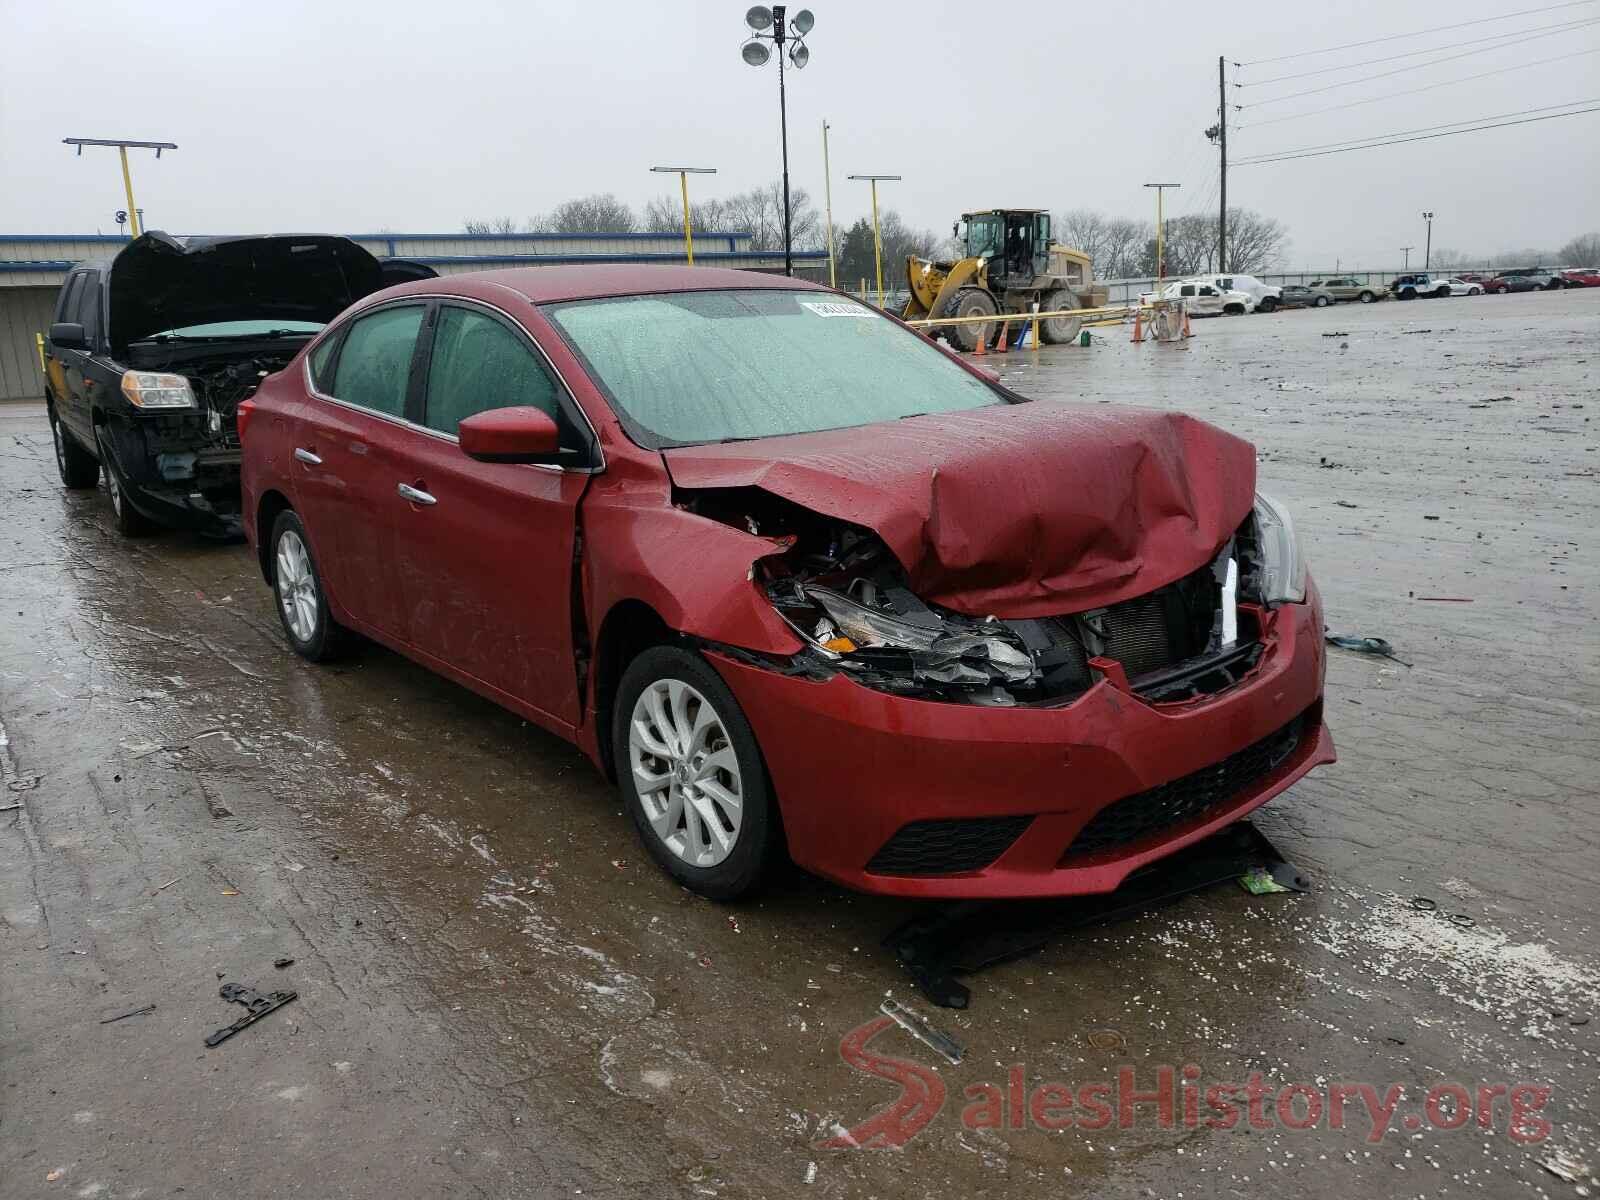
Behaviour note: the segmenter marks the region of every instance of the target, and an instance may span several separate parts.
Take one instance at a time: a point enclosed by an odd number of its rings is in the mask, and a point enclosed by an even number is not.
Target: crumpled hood
[[[130,242],[111,262],[109,285],[109,331],[112,348],[120,352],[133,340],[167,330],[208,323],[241,320],[280,320],[328,322],[351,303],[387,285],[377,258],[348,238],[325,235],[179,238],[154,230]]]
[[[888,424],[735,443],[666,449],[663,454],[675,486],[686,489],[757,487],[818,513],[873,529],[897,557],[913,591],[925,600],[972,616],[994,615],[1016,619],[1064,614],[1116,603],[1171,583],[1208,562],[1252,510],[1256,458],[1251,444],[1183,414],[1114,406],[1035,401],[956,414],[915,417]]]

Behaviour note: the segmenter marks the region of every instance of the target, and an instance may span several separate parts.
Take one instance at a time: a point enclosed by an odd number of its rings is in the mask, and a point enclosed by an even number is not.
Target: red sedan
[[[378,292],[344,313],[240,409],[245,524],[293,649],[313,661],[330,657],[350,630],[384,644],[576,743],[615,781],[651,855],[681,883],[718,899],[748,892],[777,852],[851,888],[921,896],[1045,896],[1113,890],[1129,873],[1242,817],[1335,754],[1323,717],[1322,610],[1285,509],[1255,491],[1251,445],[1184,415],[1120,407],[1028,402],[893,318],[821,286],[717,269],[603,267],[513,270],[424,281]]]

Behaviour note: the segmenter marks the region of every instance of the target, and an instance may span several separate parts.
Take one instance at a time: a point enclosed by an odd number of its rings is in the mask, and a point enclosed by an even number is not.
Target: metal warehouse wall
[[[47,332],[57,292],[57,287],[0,287],[0,400],[43,397],[45,384],[40,370],[35,334]]]

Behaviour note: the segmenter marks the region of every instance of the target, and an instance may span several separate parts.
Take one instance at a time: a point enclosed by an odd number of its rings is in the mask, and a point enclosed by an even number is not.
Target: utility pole
[[[1220,165],[1219,188],[1220,195],[1219,210],[1219,251],[1218,272],[1228,272],[1226,253],[1227,235],[1227,101],[1224,57],[1219,55],[1218,64],[1219,88],[1219,121]]]
[[[852,180],[870,181],[871,187],[871,197],[878,307],[883,308],[884,298],[881,240],[878,211],[877,192],[877,182],[882,181],[898,181],[903,178],[898,175],[876,174],[852,174],[847,177]]]
[[[1427,229],[1425,245],[1425,260],[1424,267],[1425,271],[1429,269],[1431,264],[1431,228],[1432,220],[1434,215],[1432,211],[1426,211],[1421,213],[1427,224]]]
[[[683,212],[685,248],[687,265],[694,266],[691,210],[687,189],[687,174],[692,173],[715,174],[717,169],[711,168],[685,167],[669,167],[658,166],[650,168],[652,173],[679,174]]]
[[[824,119],[822,128],[825,176],[825,206],[830,278],[830,286],[837,289],[835,243],[831,215],[831,171],[829,165],[828,122]]]
[[[1401,248],[1405,256],[1403,267],[1403,270],[1409,270],[1409,253],[1415,247],[1411,246],[1406,246]]]

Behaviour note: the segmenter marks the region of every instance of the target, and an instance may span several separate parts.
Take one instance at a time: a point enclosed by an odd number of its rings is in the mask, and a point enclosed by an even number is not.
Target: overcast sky
[[[160,1],[146,4],[0,2],[0,233],[115,231],[112,213],[125,205],[114,151],[72,152],[65,135],[176,141],[178,152],[134,158],[136,193],[150,225],[179,232],[458,231],[466,217],[529,216],[576,194],[609,190],[637,206],[662,189],[651,164],[714,165],[720,174],[691,182],[699,194],[741,190],[779,174],[776,65],[753,69],[739,59],[745,5],[738,0],[483,3],[479,0]],[[816,0],[809,67],[788,75],[792,182],[823,199],[821,120],[831,122],[834,220],[844,225],[867,210],[866,184],[846,181],[848,173],[901,173],[880,195],[912,224],[944,230],[963,209],[1011,205],[1154,215],[1146,181],[1179,181],[1168,215],[1215,207],[1217,155],[1201,132],[1216,119],[1218,54],[1252,65],[1232,72],[1241,82],[1301,75],[1232,92],[1238,104],[1331,84],[1332,90],[1238,112],[1233,156],[1323,145],[1600,96],[1600,24],[1531,38],[1542,26],[1600,18],[1597,0],[1406,40],[1269,64],[1258,60],[1541,7],[1550,0],[1354,0],[1337,4],[1261,2],[1003,6]],[[1600,226],[1600,112],[1485,132],[1230,171],[1230,200],[1280,219],[1292,237],[1286,267],[1384,266],[1423,241],[1422,209],[1436,212],[1434,246],[1477,252],[1552,246]],[[1435,46],[1461,58],[1419,69],[1412,58],[1308,77],[1304,72]],[[1518,31],[1532,40],[1499,48],[1454,44]],[[1261,122],[1378,96],[1386,99],[1270,124]],[[1400,68],[1383,80],[1344,82]]]

